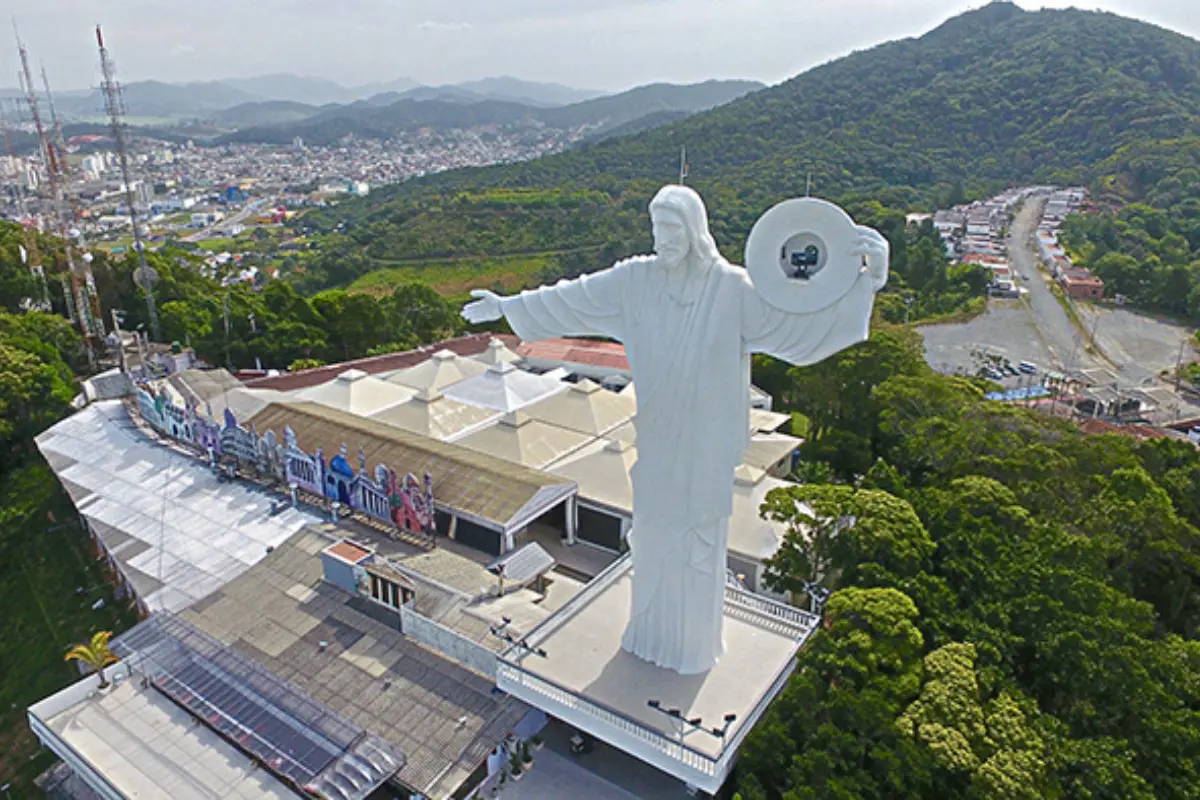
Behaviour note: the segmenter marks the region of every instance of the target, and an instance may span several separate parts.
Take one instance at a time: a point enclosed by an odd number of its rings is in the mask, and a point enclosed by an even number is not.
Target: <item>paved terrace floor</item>
[[[522,661],[523,669],[587,699],[598,702],[667,737],[678,738],[672,719],[648,706],[648,700],[658,700],[664,708],[679,708],[685,718],[701,717],[705,729],[721,725],[725,714],[736,713],[737,719],[726,735],[731,740],[794,656],[799,643],[793,636],[759,625],[726,608],[724,628],[725,653],[716,666],[705,674],[684,676],[646,662],[621,649],[621,637],[630,612],[632,574],[627,568],[614,582],[597,593],[569,619],[543,638],[535,636],[530,640],[545,651],[545,657],[527,656]],[[703,731],[692,731],[683,740],[695,750],[715,758],[721,753],[721,739]]]

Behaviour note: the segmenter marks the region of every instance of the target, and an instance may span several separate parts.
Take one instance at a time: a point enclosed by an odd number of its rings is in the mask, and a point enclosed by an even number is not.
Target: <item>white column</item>
[[[578,523],[578,500],[577,496],[571,495],[565,502],[565,527],[566,543],[573,546],[576,542],[576,535]]]

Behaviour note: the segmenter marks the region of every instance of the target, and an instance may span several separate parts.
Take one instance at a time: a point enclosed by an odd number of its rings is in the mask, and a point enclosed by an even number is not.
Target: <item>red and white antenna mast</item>
[[[42,121],[26,48],[21,40],[14,21],[13,26],[21,64],[20,80],[39,140],[42,158],[45,162],[50,203],[56,207],[59,232],[63,240],[65,256],[70,277],[71,293],[82,334],[89,343],[87,350],[90,361],[93,357],[94,349],[92,341],[96,326],[89,322],[90,304],[86,297],[85,283],[80,274],[68,228],[64,221],[62,173],[56,149]]]
[[[135,273],[135,280],[143,289],[145,293],[151,336],[156,341],[160,338],[159,323],[153,288],[157,275],[147,264],[145,256],[145,243],[138,219],[126,145],[126,137],[123,119],[125,112],[120,86],[116,78],[115,66],[104,44],[101,27],[96,25],[96,34],[102,73],[106,110],[110,118],[113,136],[117,149],[120,168],[126,194],[135,246],[140,265]]]

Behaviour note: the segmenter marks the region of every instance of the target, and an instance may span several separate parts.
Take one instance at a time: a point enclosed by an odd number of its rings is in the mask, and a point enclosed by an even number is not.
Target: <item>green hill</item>
[[[1110,14],[1075,10],[1023,11],[1010,3],[995,3],[952,19],[919,38],[894,41],[821,65],[784,83],[668,125],[520,164],[448,172],[375,192],[369,198],[306,217],[303,224],[321,233],[341,223],[369,258],[390,259],[476,255],[491,257],[530,248],[557,251],[611,243],[615,252],[648,245],[644,208],[655,187],[676,177],[680,148],[686,145],[693,183],[709,201],[715,235],[729,256],[740,258],[741,243],[753,222],[773,201],[803,192],[810,169],[816,194],[837,198],[859,191],[897,208],[931,204],[961,185],[974,194],[1022,181],[1078,181],[1096,178],[1099,165],[1126,146],[1200,134],[1200,42],[1149,24]],[[584,210],[602,214],[601,220],[579,219],[580,211],[548,199],[546,189],[566,199],[583,190],[600,196]],[[510,203],[513,189],[530,190],[539,202]],[[502,188],[507,198],[495,203],[489,195]]]

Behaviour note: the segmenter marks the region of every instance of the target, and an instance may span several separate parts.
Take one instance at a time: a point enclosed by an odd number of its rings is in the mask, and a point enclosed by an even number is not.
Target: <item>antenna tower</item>
[[[50,302],[49,290],[42,264],[40,250],[37,243],[37,234],[31,219],[26,223],[27,212],[24,189],[19,171],[24,161],[17,158],[10,128],[2,107],[0,107],[0,131],[5,141],[7,155],[18,171],[17,179],[15,184],[19,223],[22,229],[22,261],[26,263],[32,275],[38,280],[42,294],[41,303],[43,310],[49,311],[51,307]]]
[[[160,337],[159,322],[153,290],[153,284],[158,275],[147,265],[145,255],[145,244],[138,220],[127,152],[125,131],[123,119],[125,110],[120,86],[116,78],[115,66],[104,44],[101,27],[96,25],[96,34],[102,71],[106,110],[110,118],[113,136],[117,149],[122,178],[125,187],[126,197],[139,265],[134,279],[145,292],[151,335],[156,342]]]
[[[91,341],[95,326],[89,324],[84,286],[76,262],[74,250],[64,218],[63,191],[58,154],[42,121],[26,48],[21,40],[14,21],[14,35],[16,39],[21,65],[19,76],[41,146],[41,152],[46,168],[49,201],[56,208],[59,232],[63,240],[74,304],[78,311],[78,320],[83,336],[88,342],[87,352],[90,362],[94,360],[94,348]]]
[[[83,249],[76,271],[81,279],[81,295],[79,299],[81,316],[96,339],[103,339],[105,332],[98,294],[90,265],[92,257],[86,250],[86,241],[79,227],[81,213],[77,197],[70,190],[70,171],[62,125],[57,117],[45,68],[41,67],[41,76],[50,114],[53,134],[52,146],[56,151],[60,187],[65,204],[60,204],[61,219],[68,247]]]

